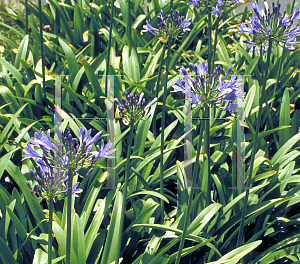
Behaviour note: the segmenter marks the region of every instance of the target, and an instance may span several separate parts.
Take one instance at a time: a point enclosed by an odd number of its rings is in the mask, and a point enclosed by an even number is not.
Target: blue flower
[[[193,103],[192,107],[210,107],[224,102],[228,105],[220,107],[219,104],[218,107],[223,110],[227,110],[232,113],[236,111],[237,104],[232,104],[237,98],[244,99],[244,94],[241,89],[241,79],[238,79],[236,74],[232,75],[229,81],[225,82],[225,79],[228,77],[232,70],[231,66],[227,71],[224,77],[221,77],[222,67],[218,65],[213,72],[210,79],[207,70],[207,65],[204,61],[202,64],[198,61],[194,66],[191,62],[190,67],[196,74],[195,78],[192,78],[185,68],[182,67],[179,72],[185,79],[176,78],[176,84],[172,85],[174,92],[181,91],[183,94],[188,95],[189,100]]]
[[[68,189],[68,182],[67,184],[68,176],[68,169],[64,171],[56,171],[49,167],[41,165],[37,167],[37,176],[31,168],[30,171],[31,174],[36,183],[32,189],[30,182],[26,181],[27,186],[29,187],[33,196],[41,197],[47,199],[53,199],[55,202],[60,199],[64,198],[64,193],[66,193]],[[77,194],[82,192],[84,190],[77,188],[80,183],[75,183],[72,188],[72,195],[78,198]]]
[[[185,20],[184,16],[179,16],[179,11],[175,11],[174,13],[172,9],[171,9],[169,15],[165,18],[163,14],[163,10],[161,10],[161,12],[159,16],[158,17],[159,22],[158,24],[158,28],[155,28],[151,26],[148,20],[146,20],[146,25],[143,26],[144,30],[141,31],[144,32],[148,32],[158,37],[160,41],[166,43],[170,37],[176,39],[182,38],[185,36],[185,32],[190,31],[190,29],[188,28],[191,23],[191,19],[187,20]]]
[[[78,133],[79,133],[79,141],[77,138],[73,138],[70,132],[67,133],[67,137],[63,137],[61,132],[62,144],[60,144],[56,147],[51,141],[50,136],[50,130],[48,130],[48,137],[45,136],[44,132],[39,133],[35,133],[35,140],[30,139],[26,149],[24,151],[23,160],[29,158],[37,158],[37,163],[41,166],[37,166],[38,177],[36,176],[32,170],[30,171],[32,175],[38,183],[34,187],[31,193],[35,193],[48,199],[50,197],[56,201],[67,187],[65,182],[67,178],[68,172],[71,168],[74,177],[79,172],[80,167],[89,167],[94,163],[90,162],[93,156],[90,152],[93,146],[92,144],[98,140],[104,132],[100,130],[95,136],[90,139],[91,130],[87,131],[81,127]],[[98,147],[99,151],[92,159],[97,160],[102,157],[105,158],[114,158],[113,153],[117,150],[111,147],[113,146],[110,142],[104,146],[104,142],[103,139],[101,148]],[[76,195],[81,192],[78,188],[77,190],[78,184],[73,185],[73,195],[78,196]],[[33,149],[33,146],[41,148],[44,154],[39,153]],[[87,175],[93,171],[90,169]]]
[[[128,94],[126,91],[125,94],[126,98],[122,98],[122,105],[120,102],[116,97],[115,101],[118,105],[118,110],[123,122],[125,125],[129,125],[131,121],[135,122],[140,120],[144,118],[144,117],[148,115],[150,108],[157,100],[157,98],[154,98],[147,106],[146,104],[146,100],[142,97],[144,97],[144,93],[143,92],[138,96],[139,95]]]
[[[296,41],[296,37],[300,36],[300,28],[293,25],[296,19],[300,19],[299,8],[295,8],[293,14],[289,15],[286,14],[286,10],[282,15],[280,9],[280,3],[276,7],[273,1],[272,6],[273,12],[271,12],[267,2],[265,0],[264,5],[265,11],[259,9],[257,2],[253,3],[251,7],[253,11],[253,17],[250,17],[246,24],[241,24],[240,27],[241,33],[249,34],[253,34],[253,40],[252,42],[245,40],[244,42],[248,44],[248,48],[250,48],[253,52],[254,46],[259,46],[263,45],[263,52],[265,52],[269,47],[265,44],[269,42],[269,39],[279,45],[289,50],[295,50],[294,46],[300,44],[300,42]],[[260,50],[258,47],[256,50]]]
[[[76,195],[80,193],[84,190],[77,188],[79,185],[79,183],[75,183],[72,187],[72,194],[74,197],[78,197],[80,196]],[[68,182],[66,182],[66,189],[60,192],[65,193],[67,193],[68,189],[67,191],[68,187]]]
[[[50,128],[47,132],[47,137],[44,133],[41,128],[40,132],[40,136],[39,133],[35,132],[35,140],[33,140],[29,138],[28,141],[33,145],[38,147],[42,147],[48,152],[52,149],[57,150],[56,146],[51,142],[50,135]]]
[[[195,7],[199,7],[200,5],[200,0],[191,0],[191,2],[188,2],[187,5],[192,5],[192,9]]]
[[[40,154],[34,150],[30,144],[27,144],[27,149],[24,149],[25,155],[22,156],[25,157],[21,160],[23,160],[27,158],[42,158],[43,156],[44,155]]]
[[[207,7],[212,9],[214,11],[211,13],[217,17],[221,15],[223,7],[226,6],[228,7],[237,5],[240,1],[238,0],[212,0],[208,2],[207,1],[207,0],[202,1],[200,0],[191,0],[191,2],[188,2],[187,5],[192,5],[192,8],[201,6],[207,8]]]
[[[87,147],[92,144],[100,138],[103,133],[103,131],[99,131],[92,139],[88,139],[91,133],[91,129],[87,131],[86,136],[85,133],[85,129],[81,128],[80,127],[80,131],[77,130],[79,134],[79,137],[80,147],[78,148]]]

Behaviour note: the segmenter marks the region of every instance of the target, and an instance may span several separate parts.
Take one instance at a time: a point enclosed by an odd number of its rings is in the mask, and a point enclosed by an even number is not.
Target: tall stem
[[[28,34],[28,0],[25,0],[25,12],[26,26],[26,34]]]
[[[211,54],[212,52],[212,44],[211,31],[212,27],[211,16],[211,10],[206,9],[209,11],[208,16],[208,30],[207,28],[208,32],[208,69],[209,77],[211,80],[212,64]]]
[[[255,157],[257,149],[258,141],[258,136],[260,128],[260,123],[262,115],[262,105],[264,101],[264,97],[266,86],[268,71],[270,60],[272,45],[272,41],[270,37],[269,42],[269,46],[268,50],[267,59],[264,69],[263,83],[262,90],[259,102],[259,110],[257,122],[256,126],[256,130],[254,140],[254,144],[253,149],[251,155],[251,159],[249,173],[246,186],[246,192],[244,204],[240,223],[240,227],[238,237],[237,243],[237,247],[239,247],[243,244],[244,240],[244,225],[247,208],[248,201],[249,197],[249,193],[251,185],[252,175],[254,164]],[[262,55],[262,50],[261,53]]]
[[[130,130],[128,140],[127,153],[127,157],[126,166],[124,183],[123,190],[123,203],[121,219],[121,226],[122,224],[121,230],[123,230],[124,226],[124,221],[126,209],[126,204],[127,190],[130,172],[130,157],[131,153],[132,141],[134,130],[134,122],[135,121],[131,120],[130,125]],[[121,246],[122,245],[118,245],[118,247]],[[117,250],[118,253],[119,249],[119,248]]]
[[[197,151],[195,165],[193,172],[192,184],[189,198],[188,203],[187,211],[184,215],[184,219],[183,223],[184,223],[183,231],[177,255],[175,264],[179,264],[185,240],[188,224],[189,226],[189,218],[192,208],[191,209],[193,199],[195,184],[197,180],[197,176],[199,176],[198,169],[199,171],[199,160],[201,147],[203,134],[204,129],[204,125],[202,121],[200,124],[200,128],[199,139],[197,146]]]
[[[44,58],[43,41],[43,32],[42,17],[42,13],[41,0],[38,0],[39,10],[39,15],[40,33],[40,39],[41,53],[42,71],[42,89],[44,96],[44,104],[47,105],[46,97],[45,82],[45,71]]]
[[[211,179],[210,170],[210,109],[208,105],[206,105],[204,115],[206,119],[205,126],[205,152],[207,155],[207,160],[208,158],[207,164],[208,168],[207,169],[207,185],[206,196],[207,194],[206,201],[206,205],[207,207],[210,203],[211,199],[211,193],[210,195],[211,190],[210,181],[211,183],[210,177]],[[212,83],[212,74],[215,56],[211,57],[211,53],[215,53],[216,51],[217,33],[218,35],[217,29],[216,31],[214,47],[214,50],[212,50],[212,40],[211,36],[212,28],[212,20],[211,9],[207,9],[209,10],[208,19],[208,32],[209,38],[208,47],[209,45],[208,52],[208,67],[209,79],[209,83]],[[208,90],[204,91],[208,94],[210,92],[208,87],[205,88]],[[218,29],[218,24],[217,27]]]
[[[208,168],[207,173],[207,185],[206,196],[207,194],[206,201],[206,206],[208,206],[210,204],[211,200],[211,185],[210,164],[210,110],[209,106],[206,106],[205,109],[205,148],[205,152],[207,155],[207,164]],[[202,176],[205,177],[205,175]]]
[[[108,53],[106,65],[106,76],[107,74],[106,78],[105,93],[107,95],[108,80],[109,70],[110,58],[111,42],[112,31],[113,17],[114,0],[111,0],[111,6],[110,23],[109,35],[108,44]]]
[[[212,71],[214,70],[214,66],[216,53],[217,39],[219,31],[219,17],[218,17],[215,24],[216,24],[215,36],[214,43],[213,51],[211,52],[213,52],[212,65]]]
[[[68,176],[68,181],[67,200],[67,232],[66,251],[66,264],[72,264],[70,263],[71,245],[71,212],[72,194],[72,186],[73,170],[71,169],[69,169]]]
[[[127,192],[128,181],[130,172],[130,157],[131,153],[132,141],[134,129],[134,122],[135,121],[131,120],[130,125],[130,129],[128,142],[127,155],[127,159],[125,175],[124,184],[123,202],[123,207],[125,212],[126,203],[125,205],[126,200]]]
[[[282,67],[285,54],[286,49],[283,48],[282,56],[280,58],[280,63],[277,74],[277,79],[273,94],[273,98],[274,97],[276,92],[278,89],[279,83],[279,79]],[[272,123],[272,119],[270,109],[270,107],[267,103],[267,108],[268,118],[271,131],[274,128]],[[277,151],[280,148],[278,140],[275,132],[272,133],[274,140]],[[274,102],[275,101],[271,102],[271,109],[272,107]]]
[[[164,182],[163,175],[164,169],[163,160],[164,140],[165,125],[166,105],[167,84],[168,80],[168,73],[169,61],[171,46],[172,40],[173,39],[169,38],[168,45],[167,56],[166,60],[166,64],[165,83],[163,93],[162,115],[161,132],[161,140],[160,159],[160,192],[163,196],[164,192],[163,190],[164,186]],[[161,198],[161,223],[164,223],[164,202]]]
[[[166,42],[163,46],[163,49],[162,54],[160,60],[159,68],[158,73],[158,77],[156,87],[155,93],[155,97],[157,97],[158,99],[159,85],[162,71],[163,65],[163,61],[165,60],[163,60],[166,48]],[[155,138],[156,136],[156,121],[157,111],[155,108],[154,116],[153,121],[154,119],[153,126],[153,132]]]
[[[48,202],[49,215],[48,230],[48,264],[51,264],[52,260],[52,229],[53,211],[53,200],[50,196],[50,198]]]

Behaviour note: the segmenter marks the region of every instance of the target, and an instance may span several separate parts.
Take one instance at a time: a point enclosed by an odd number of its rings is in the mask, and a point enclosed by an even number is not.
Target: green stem
[[[192,184],[189,198],[188,203],[186,214],[184,214],[184,218],[183,222],[184,224],[183,231],[177,255],[175,264],[179,264],[186,236],[187,228],[189,224],[189,218],[192,209],[191,207],[193,199],[194,189],[196,187],[195,185],[197,178],[197,174],[199,177],[198,169],[199,171],[199,160],[201,147],[203,134],[204,129],[204,125],[201,121],[200,126],[199,140],[197,146],[197,151],[195,165],[193,172]]]
[[[46,105],[47,100],[46,96],[45,83],[45,69],[44,60],[45,62],[43,47],[43,33],[42,16],[42,11],[41,0],[38,0],[39,10],[39,15],[40,33],[40,39],[41,51],[42,69],[42,89],[44,96],[44,104]]]
[[[126,166],[124,183],[123,188],[123,205],[122,210],[121,221],[120,221],[122,226],[121,230],[123,230],[124,226],[124,221],[126,209],[126,204],[127,190],[129,178],[130,170],[130,157],[131,153],[132,141],[134,130],[134,122],[132,119],[129,125],[130,127],[130,129],[128,141],[127,153],[127,157]],[[119,249],[116,250],[119,251]],[[120,244],[119,246],[121,246]]]
[[[246,193],[245,198],[241,219],[239,231],[237,243],[237,247],[243,246],[241,245],[244,244],[244,225],[247,208],[248,201],[249,197],[249,193],[251,185],[252,175],[254,165],[255,155],[257,150],[258,142],[258,136],[260,128],[260,123],[262,115],[262,106],[264,101],[264,97],[266,86],[268,71],[270,60],[272,45],[272,41],[270,37],[269,42],[269,46],[268,50],[267,59],[264,69],[263,83],[262,90],[259,103],[259,110],[257,122],[256,127],[256,131],[254,139],[254,144],[253,149],[251,155],[251,159],[249,173],[246,186]],[[261,53],[262,55],[262,51],[261,49]]]
[[[130,125],[130,129],[128,142],[127,155],[127,159],[125,175],[124,186],[123,203],[124,209],[125,211],[126,203],[125,205],[126,200],[127,190],[129,177],[130,171],[130,157],[131,153],[132,141],[134,129],[134,122],[135,121],[131,120]]]
[[[25,12],[26,26],[26,34],[28,34],[28,0],[25,0]]]
[[[279,83],[279,79],[282,67],[285,54],[286,49],[284,47],[283,50],[282,55],[280,59],[280,63],[277,74],[277,79],[273,94],[273,98],[275,96],[276,92],[278,89]],[[272,107],[275,100],[271,103]]]
[[[53,211],[53,200],[51,197],[48,202],[49,215],[48,230],[48,264],[51,264],[52,260],[52,229]]]
[[[163,173],[164,171],[163,159],[164,141],[165,124],[166,106],[167,84],[168,80],[168,74],[169,60],[171,48],[172,40],[173,39],[169,38],[166,62],[166,68],[165,83],[163,93],[162,112],[161,134],[161,140],[160,159],[160,192],[163,196],[164,194],[164,189],[163,191],[164,185]],[[160,204],[161,202],[161,222],[164,223],[164,202],[161,198]]]
[[[291,13],[292,13],[294,8],[295,2],[295,0],[293,0],[291,8]],[[278,0],[278,1],[279,1],[280,0]],[[278,3],[277,4],[278,6]]]
[[[155,93],[155,97],[159,98],[158,97],[158,92],[159,86],[162,70],[164,56],[166,48],[166,42],[163,46],[163,49],[162,54],[160,60],[159,68],[158,73],[158,77],[156,87]],[[156,120],[157,112],[155,109],[153,120],[154,120],[153,125],[153,132],[155,138],[156,136]]]
[[[212,71],[214,70],[215,58],[216,54],[217,50],[216,52],[217,40],[219,39],[217,39],[219,31],[219,17],[218,17],[215,23],[216,25],[215,35],[214,44],[213,50],[212,53],[213,51],[212,66]]]
[[[72,194],[72,186],[73,170],[71,169],[69,169],[68,176],[68,181],[67,200],[67,229],[66,254],[66,264],[70,264],[71,245],[71,212]]]
[[[111,0],[111,6],[110,23],[109,35],[108,44],[108,53],[106,65],[106,79],[105,94],[107,95],[108,80],[110,59],[111,43],[112,32],[113,16],[114,0]]]
[[[207,155],[207,160],[208,158],[207,164],[208,168],[207,173],[207,185],[206,196],[207,194],[206,206],[208,206],[210,204],[211,200],[211,183],[210,164],[210,110],[209,106],[206,106],[205,109],[205,148],[205,152]],[[202,176],[205,177],[205,175]]]
[[[128,15],[128,19],[127,28],[129,36],[131,37],[131,19],[130,4],[130,0],[128,0],[128,10],[127,8]]]
[[[208,17],[208,68],[209,78],[211,81],[211,73],[212,67],[211,69],[212,63],[211,55],[212,51],[212,44],[211,31],[212,27],[211,16],[211,10],[209,10]]]
[[[174,8],[173,7],[173,0],[171,0],[170,3],[170,9]]]
[[[282,67],[285,54],[286,49],[283,48],[283,50],[282,55],[280,59],[280,63],[277,74],[277,79],[273,94],[273,96],[274,98],[277,90],[278,90],[279,82],[280,75]],[[273,126],[271,114],[270,107],[268,104],[266,104],[267,108],[268,118],[271,131],[274,127]],[[277,151],[280,147],[280,146],[275,132],[272,133],[274,140]],[[271,104],[271,108],[273,107],[274,100]]]

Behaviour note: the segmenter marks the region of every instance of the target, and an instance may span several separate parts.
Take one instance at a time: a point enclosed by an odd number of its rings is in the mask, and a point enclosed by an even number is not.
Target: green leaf
[[[4,99],[6,103],[12,103],[8,105],[11,111],[11,113],[16,113],[18,110],[19,114],[22,110],[20,112],[20,107],[19,103],[16,99],[15,96],[9,88],[4,86],[0,85],[0,93],[3,98]]]
[[[23,79],[21,74],[14,66],[4,59],[5,58],[0,57],[0,64],[6,68],[14,77],[19,83],[22,83],[22,79]]]
[[[121,191],[117,190],[117,194],[114,203],[112,215],[108,232],[103,251],[102,259],[101,260],[101,264],[112,263],[119,263],[120,248],[121,244],[122,236],[122,230],[123,223],[121,223],[122,219],[123,219],[122,215],[123,207],[123,195]],[[113,251],[112,249],[112,244],[114,247]]]
[[[137,54],[135,49],[133,48],[130,49],[126,44],[123,48],[122,54],[123,66],[123,70],[125,74],[126,78],[127,77],[134,82],[137,83],[140,81],[140,68],[139,66],[140,64],[138,60]]]
[[[279,126],[286,126],[290,125],[290,107],[289,90],[286,88],[283,95],[282,100],[282,102],[280,106],[279,122]],[[290,139],[290,129],[284,129],[286,130],[279,131],[279,143],[281,147],[282,145]]]
[[[85,264],[86,262],[86,257],[85,255],[86,251],[84,233],[84,227],[81,220],[77,214],[74,215],[73,230],[73,237],[72,239],[73,243],[73,247],[78,260],[78,264]]]
[[[33,264],[46,264],[48,259],[48,254],[40,248],[37,248],[35,251],[34,259],[33,260]]]
[[[26,183],[26,178],[22,174],[19,168],[10,161],[9,160],[6,170],[18,185],[20,188],[23,194],[24,195],[29,208],[35,219],[36,223],[37,224],[41,222],[44,218],[44,214],[42,210],[41,206],[37,199],[33,197]],[[41,224],[40,228],[45,234],[47,231],[47,226],[45,223]]]
[[[10,249],[2,238],[0,236],[0,256],[4,264],[17,264],[17,263]]]
[[[18,50],[15,61],[15,67],[19,69],[21,68],[20,63],[20,59],[24,60],[25,61],[26,61],[26,57],[28,46],[29,36],[27,35],[25,35],[23,39],[18,48]]]
[[[161,194],[157,192],[153,191],[149,191],[145,190],[135,193],[133,193],[130,195],[126,197],[129,198],[139,195],[150,195],[155,196],[163,200],[167,203],[169,204],[169,202],[167,198]]]
[[[70,75],[70,79],[73,81],[76,75],[79,70],[79,66],[75,58],[75,55],[71,48],[60,38],[59,37],[59,42],[63,49],[66,56],[67,61],[68,63],[68,67]]]
[[[15,227],[17,232],[23,242],[25,240],[27,236],[25,228],[22,224],[21,222],[14,213],[8,206],[6,206],[6,210],[9,215],[12,222],[13,222],[14,226]]]
[[[239,260],[252,251],[261,244],[262,241],[260,240],[242,246],[238,248],[231,251],[222,257],[217,261],[215,261],[207,263],[208,264],[224,264],[222,263],[231,264],[236,264]]]
[[[295,135],[286,142],[276,153],[271,160],[272,165],[274,165],[280,161],[293,146],[294,145],[300,140],[300,133],[298,133]]]

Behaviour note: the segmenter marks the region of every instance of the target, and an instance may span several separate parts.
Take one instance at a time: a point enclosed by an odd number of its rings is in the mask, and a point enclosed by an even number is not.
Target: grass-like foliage
[[[67,0],[61,1],[47,0],[45,5],[25,0],[21,9],[2,3],[0,13],[0,264],[31,263],[94,264],[167,264],[300,263],[300,64],[300,11],[295,2],[288,3],[286,13],[279,4],[255,3],[249,9],[238,0],[180,0],[89,0]]]

